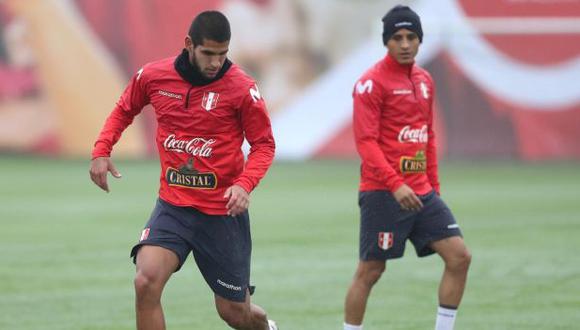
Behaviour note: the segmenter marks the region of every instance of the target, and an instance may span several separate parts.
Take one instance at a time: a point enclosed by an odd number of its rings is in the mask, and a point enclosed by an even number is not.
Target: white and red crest
[[[206,111],[210,111],[216,108],[219,97],[219,93],[211,92],[205,92],[203,97],[202,100],[202,108],[206,110]]]
[[[393,232],[379,232],[378,239],[378,243],[379,247],[383,250],[387,250],[393,246],[394,236]]]
[[[140,242],[147,239],[149,235],[150,231],[150,228],[145,228],[142,232],[139,240]]]

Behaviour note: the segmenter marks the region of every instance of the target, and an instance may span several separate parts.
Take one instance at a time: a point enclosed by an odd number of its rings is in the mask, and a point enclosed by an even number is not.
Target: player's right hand
[[[227,210],[227,214],[231,216],[236,216],[246,211],[248,208],[250,201],[250,197],[248,192],[243,189],[240,185],[234,184],[225,191],[224,198],[228,200],[226,206]]]
[[[116,178],[121,178],[121,174],[117,171],[109,157],[97,157],[91,161],[90,176],[92,181],[98,186],[105,191],[109,193],[109,189],[107,181],[107,173],[110,172]]]
[[[408,185],[404,184],[396,190],[393,195],[396,200],[401,206],[402,210],[415,211],[419,211],[423,206],[421,201],[414,192]]]

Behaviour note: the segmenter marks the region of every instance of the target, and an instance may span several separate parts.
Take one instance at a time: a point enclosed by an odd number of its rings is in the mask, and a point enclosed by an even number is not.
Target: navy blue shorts
[[[398,258],[403,256],[407,239],[411,240],[419,257],[423,257],[436,253],[430,247],[430,243],[452,236],[463,236],[450,210],[440,197],[434,192],[419,197],[424,205],[420,211],[408,211],[402,210],[400,205],[389,191],[365,191],[359,193],[359,204],[361,212],[360,239],[360,245],[359,256],[361,260],[384,260]]]
[[[251,251],[252,246],[251,241],[249,218],[247,211],[235,217],[224,215],[208,215],[190,207],[178,207],[158,199],[154,210],[142,233],[139,243],[132,248],[131,253],[134,263],[140,247],[144,245],[153,245],[163,247],[174,252],[179,257],[179,265],[175,271],[179,270],[191,251],[205,280],[215,294],[232,301],[241,302],[245,301],[247,290],[253,291],[249,284]]]

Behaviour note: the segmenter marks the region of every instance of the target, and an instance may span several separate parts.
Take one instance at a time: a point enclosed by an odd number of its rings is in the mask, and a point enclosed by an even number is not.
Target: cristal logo
[[[427,143],[428,139],[427,125],[423,125],[420,129],[413,129],[408,125],[402,128],[400,132],[398,137],[398,141],[402,143]]]
[[[204,157],[207,158],[211,156],[212,150],[211,145],[217,141],[214,139],[206,139],[197,137],[190,140],[180,140],[176,139],[174,134],[170,134],[166,139],[163,144],[164,148],[168,151],[172,151],[181,153],[183,152],[188,153],[194,156]]]

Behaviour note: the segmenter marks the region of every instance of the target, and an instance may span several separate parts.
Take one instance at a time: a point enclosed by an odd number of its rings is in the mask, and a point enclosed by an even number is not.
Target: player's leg
[[[149,245],[145,245],[140,248],[136,257],[136,274],[134,282],[136,297],[136,311],[137,329],[142,330],[149,329],[154,330],[165,329],[165,325],[163,312],[161,304],[161,296],[164,286],[171,275],[179,266],[179,259],[176,254],[172,251],[162,247]]]
[[[439,288],[439,304],[435,330],[452,330],[454,325],[456,312],[462,297],[467,277],[467,272],[471,258],[470,254],[465,245],[460,229],[454,218],[452,213],[443,201],[434,192],[426,196],[420,196],[425,207],[418,213],[416,224],[411,234],[410,238],[415,246],[418,255],[422,257],[437,253],[442,257],[445,263],[445,268]]]
[[[187,216],[182,209],[171,205],[159,199],[141,236],[139,243],[132,248],[131,255],[136,265],[136,274],[134,282],[136,297],[136,306],[137,326],[138,330],[149,329],[165,329],[163,311],[161,305],[161,297],[163,289],[171,274],[180,268],[190,251],[189,245],[177,233],[181,235],[188,235],[189,228],[181,222],[187,220]]]
[[[445,267],[439,288],[439,300],[440,306],[446,306],[455,309],[459,306],[462,298],[467,278],[468,269],[471,261],[471,255],[466,246],[462,237],[458,236],[454,236],[431,243],[431,248],[439,254],[445,263]]]
[[[215,299],[216,308],[220,317],[231,327],[235,329],[262,330],[270,330],[268,320],[265,312],[261,307],[251,303],[251,300],[249,290],[247,290],[245,302],[238,302],[227,299],[216,294]]]
[[[347,292],[344,309],[344,329],[352,330],[361,329],[368,298],[373,287],[385,270],[387,259],[399,258],[403,255],[407,236],[411,229],[413,212],[403,211],[392,195],[386,191],[369,191],[359,193],[359,204],[361,212],[359,247],[359,262],[355,274]]]
[[[214,293],[216,308],[220,317],[230,326],[236,329],[269,329],[268,321],[264,310],[258,306],[251,303],[250,294],[250,278],[251,240],[249,218],[248,211],[234,217],[230,216],[210,216],[198,212],[194,217],[196,221],[195,228],[196,235],[190,243],[197,264],[204,278]]]
[[[362,323],[369,295],[373,286],[380,278],[385,269],[386,262],[377,260],[364,261],[360,260],[352,281],[348,290],[345,301],[344,314],[345,312],[344,322],[348,325],[361,325]]]
[[[454,326],[457,310],[461,301],[465,287],[469,265],[471,260],[471,256],[462,238],[458,236],[454,236],[433,242],[430,247],[441,256],[445,263],[445,267],[439,287],[439,306],[437,312],[435,330],[452,330]]]

